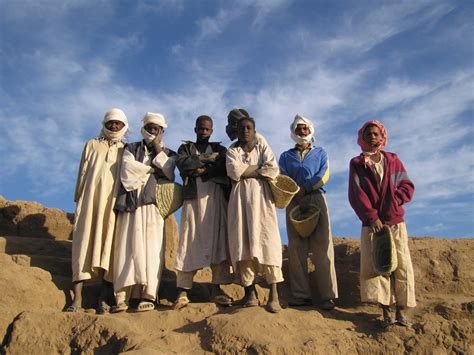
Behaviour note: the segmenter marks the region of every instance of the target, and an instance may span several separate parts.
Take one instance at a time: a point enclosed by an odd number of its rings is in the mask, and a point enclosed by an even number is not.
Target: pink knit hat
[[[364,132],[368,126],[373,125],[377,126],[380,130],[382,135],[382,142],[378,148],[377,150],[381,150],[384,149],[387,143],[388,138],[387,136],[387,132],[383,124],[376,120],[369,120],[359,129],[358,134],[358,138],[357,142],[360,147],[361,147],[363,152],[370,152],[374,151],[374,148],[370,146],[363,140],[363,136]]]

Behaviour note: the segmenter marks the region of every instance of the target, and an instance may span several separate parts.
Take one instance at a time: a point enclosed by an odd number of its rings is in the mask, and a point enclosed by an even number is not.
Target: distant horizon
[[[183,140],[194,139],[194,120],[204,113],[214,118],[214,133],[211,139],[230,146],[225,130],[229,109],[244,107],[256,120],[257,131],[266,138],[276,157],[295,144],[290,137],[289,125],[297,113],[311,119],[315,126],[316,145],[327,150],[330,163],[330,177],[325,189],[334,235],[360,235],[360,222],[348,202],[347,193],[349,160],[360,153],[356,133],[365,121],[376,118],[389,130],[387,150],[399,156],[415,186],[414,199],[403,207],[409,235],[444,235],[448,238],[474,235],[474,20],[474,1],[445,0],[359,1],[231,0],[227,1],[143,0],[124,2],[105,0],[94,2],[47,0],[18,0],[0,2],[0,120],[1,160],[0,194],[11,200],[31,200],[67,211],[74,211],[73,195],[81,153],[85,143],[99,134],[104,113],[112,107],[122,108],[130,121],[130,142],[140,140],[141,119],[147,111],[163,113],[169,125],[164,135],[165,145],[176,151]],[[283,211],[278,211],[280,229],[284,231],[285,220]]]

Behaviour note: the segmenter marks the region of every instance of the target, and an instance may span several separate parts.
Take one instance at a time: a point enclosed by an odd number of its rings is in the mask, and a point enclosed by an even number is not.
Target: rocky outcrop
[[[0,235],[43,238],[63,240],[70,240],[72,237],[73,224],[74,215],[55,208],[48,208],[36,202],[18,201],[9,201],[0,196]]]
[[[231,307],[222,309],[209,301],[208,283],[211,276],[210,270],[199,271],[190,297],[193,302],[182,310],[174,311],[170,306],[176,295],[174,273],[168,270],[160,291],[161,302],[157,310],[151,312],[96,315],[94,309],[99,288],[92,282],[84,289],[84,311],[76,313],[61,312],[70,301],[70,263],[71,241],[36,232],[33,226],[24,226],[33,234],[20,236],[4,233],[0,238],[0,288],[2,295],[0,306],[0,331],[3,335],[2,351],[8,354],[39,353],[108,353],[129,352],[133,354],[185,353],[296,353],[333,354],[364,353],[371,354],[394,353],[473,354],[474,258],[474,239],[410,238],[410,247],[415,270],[418,306],[408,313],[413,323],[411,328],[391,327],[390,331],[381,331],[377,321],[380,311],[377,306],[359,303],[359,240],[351,238],[335,238],[335,251],[340,297],[335,310],[327,312],[314,307],[288,308],[277,314],[269,314],[263,307],[247,308]],[[172,268],[177,244],[177,221],[173,218],[167,221],[167,267]],[[20,206],[25,211],[36,211],[44,207],[38,204],[2,201],[3,206]],[[234,298],[242,297],[242,289],[235,285],[228,285],[223,288]],[[258,286],[259,298],[263,305],[266,301],[269,288],[263,283]],[[278,286],[282,301],[286,305],[288,290],[285,282]],[[288,279],[285,246],[283,272]],[[24,214],[18,221],[32,221]],[[68,219],[65,212],[58,220]],[[315,288],[313,300],[319,299]],[[57,230],[54,235],[67,235]]]

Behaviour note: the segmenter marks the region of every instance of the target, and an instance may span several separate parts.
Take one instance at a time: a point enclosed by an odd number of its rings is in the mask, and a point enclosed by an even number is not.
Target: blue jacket
[[[321,147],[311,147],[311,149],[305,156],[302,161],[296,147],[282,153],[279,160],[279,163],[281,174],[291,177],[300,186],[304,188],[307,192],[316,191],[325,192],[324,186],[329,179],[330,173],[329,166],[329,162],[326,151]]]

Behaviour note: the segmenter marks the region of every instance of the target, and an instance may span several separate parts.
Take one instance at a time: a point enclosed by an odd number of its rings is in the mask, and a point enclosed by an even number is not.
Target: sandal
[[[78,312],[82,310],[82,307],[80,306],[75,305],[71,305],[67,307],[65,311],[68,312]]]
[[[101,304],[96,310],[96,314],[102,315],[110,312],[111,311],[111,307],[109,305],[105,304]]]
[[[123,312],[128,310],[128,306],[125,302],[121,302],[115,306],[112,307],[110,311],[110,313],[118,313]]]
[[[277,313],[281,311],[282,309],[281,305],[280,305],[279,301],[275,301],[271,302],[268,302],[266,306],[266,310],[270,312],[271,313]]]
[[[393,320],[389,317],[384,317],[380,322],[380,326],[382,329],[386,329],[390,327],[390,326],[394,324]]]
[[[312,305],[312,301],[311,299],[299,298],[293,298],[289,300],[288,305],[288,306],[293,307],[301,307],[310,306]]]
[[[256,299],[251,299],[246,301],[243,305],[243,307],[255,307],[260,305],[259,300],[255,298]]]
[[[145,312],[150,311],[155,309],[155,305],[153,302],[149,301],[140,301],[135,311],[138,312]]]
[[[219,305],[224,306],[231,306],[232,304],[232,299],[226,295],[218,295],[214,297],[213,297],[211,301]]]
[[[187,296],[181,296],[174,302],[173,307],[174,310],[178,310],[187,306],[190,302]]]
[[[331,299],[329,300],[327,300],[321,303],[319,306],[322,310],[330,311],[334,309],[335,308],[335,304],[333,300]]]
[[[411,323],[408,320],[408,319],[403,316],[397,318],[395,323],[400,326],[405,327],[411,327]]]

